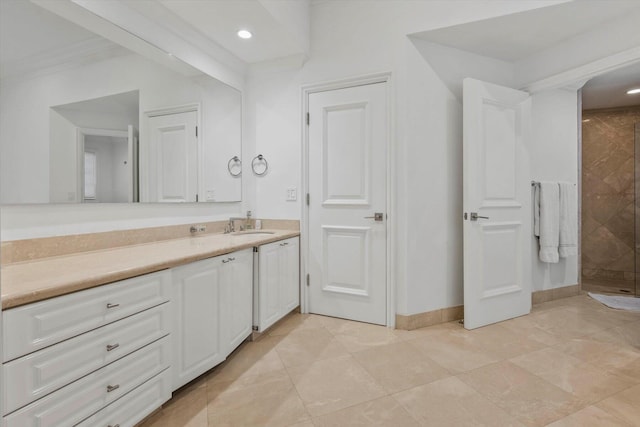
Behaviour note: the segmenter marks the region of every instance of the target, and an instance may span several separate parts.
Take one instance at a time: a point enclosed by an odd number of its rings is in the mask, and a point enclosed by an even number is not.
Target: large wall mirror
[[[0,204],[61,203],[196,202],[232,202],[241,200],[241,92],[175,59],[175,66],[168,67],[130,51],[66,20],[28,1],[0,1]]]

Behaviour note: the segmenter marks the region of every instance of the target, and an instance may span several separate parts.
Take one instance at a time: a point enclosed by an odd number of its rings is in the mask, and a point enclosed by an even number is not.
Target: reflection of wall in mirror
[[[188,78],[134,54],[114,57],[104,60],[21,81],[14,81],[1,86],[0,108],[3,113],[0,118],[0,152],[3,158],[0,173],[0,203],[46,203],[52,200],[79,202],[80,195],[67,190],[54,188],[53,183],[75,181],[76,172],[72,169],[56,168],[55,176],[50,173],[50,162],[62,161],[69,165],[70,157],[75,164],[76,154],[69,157],[71,147],[57,147],[49,144],[51,123],[51,135],[61,135],[68,140],[70,131],[65,127],[64,118],[49,107],[135,90],[139,90],[140,113],[159,108],[198,102],[202,104],[202,132],[205,153],[218,153],[212,144],[235,148],[232,155],[225,152],[212,156],[226,158],[202,161],[205,171],[215,164],[214,168],[221,168],[227,174],[215,178],[229,181],[201,186],[216,189],[216,201],[240,201],[240,181],[228,176],[226,163],[231,156],[240,154],[240,94],[235,90],[221,84],[218,92],[195,82],[203,78]],[[218,122],[219,114],[235,110],[228,105],[217,107],[216,100],[225,98],[223,88],[229,93],[227,99],[235,99],[238,127],[229,136],[221,134],[223,127],[217,129],[214,124]],[[144,123],[140,122],[140,188],[142,201],[149,200],[146,191],[148,172],[145,161],[148,149]],[[237,188],[234,194],[223,194],[222,189]]]

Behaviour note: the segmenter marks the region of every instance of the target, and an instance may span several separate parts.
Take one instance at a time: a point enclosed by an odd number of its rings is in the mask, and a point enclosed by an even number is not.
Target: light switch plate
[[[297,199],[297,188],[293,187],[294,188],[288,188],[287,191],[287,195],[286,200],[289,201],[296,201]]]

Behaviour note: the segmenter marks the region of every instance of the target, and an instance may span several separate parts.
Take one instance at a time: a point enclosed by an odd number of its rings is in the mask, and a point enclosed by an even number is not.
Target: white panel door
[[[525,147],[530,134],[531,101],[528,93],[468,78],[464,82],[464,141],[463,145],[464,181],[463,200],[464,210],[464,325],[468,330],[530,313],[531,307],[531,258],[530,253],[531,211],[530,206],[531,200],[528,156]]]
[[[385,82],[328,91],[311,93],[308,98],[310,119],[309,127],[308,174],[310,199],[309,210],[309,241],[308,272],[310,276],[309,299],[309,312],[378,324],[386,324],[386,206],[387,100]]]
[[[150,143],[151,160],[150,177],[150,191],[151,201],[160,202],[195,202],[197,198],[197,179],[198,175],[197,158],[197,138],[196,134],[197,118],[196,111],[150,117],[149,122],[151,138]]]

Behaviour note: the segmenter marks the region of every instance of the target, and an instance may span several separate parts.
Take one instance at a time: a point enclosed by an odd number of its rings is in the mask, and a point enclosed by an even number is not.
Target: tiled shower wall
[[[635,160],[634,151],[635,123],[640,123],[640,106],[623,109],[589,110],[583,112],[582,135],[582,280],[583,288],[589,290],[609,290],[613,292],[625,291],[634,294],[635,286],[635,215],[636,204],[634,180]]]

